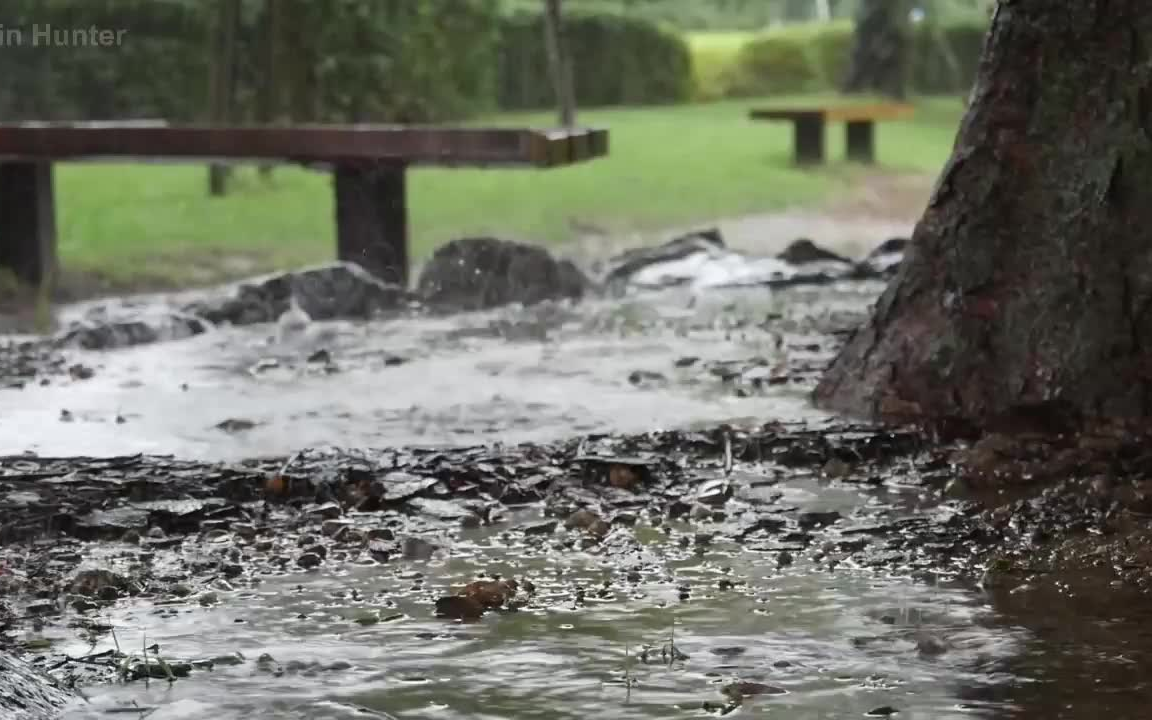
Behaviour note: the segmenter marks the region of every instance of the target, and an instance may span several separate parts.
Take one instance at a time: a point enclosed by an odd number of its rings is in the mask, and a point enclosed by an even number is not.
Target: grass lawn
[[[817,202],[861,172],[836,162],[821,171],[791,168],[791,125],[748,122],[745,111],[758,103],[743,101],[671,107],[584,111],[578,122],[610,129],[610,156],[587,164],[551,170],[417,169],[410,174],[411,249],[417,260],[448,239],[486,232],[547,243],[572,238],[571,219],[618,231],[649,230]],[[334,252],[332,195],[327,175],[286,167],[277,169],[269,185],[252,169],[240,169],[232,195],[218,200],[206,196],[206,169],[189,165],[64,165],[57,166],[60,256],[66,277],[77,273],[102,278],[114,287],[198,284],[232,276],[332,259]],[[937,171],[947,158],[962,109],[957,98],[920,100],[914,121],[880,124],[877,137],[880,164],[896,170]],[[549,126],[551,114],[519,114],[487,118],[482,124]],[[830,127],[830,158],[843,157],[842,129]]]

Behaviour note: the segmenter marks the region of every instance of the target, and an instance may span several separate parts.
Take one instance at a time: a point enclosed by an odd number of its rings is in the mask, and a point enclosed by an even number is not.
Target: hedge
[[[284,0],[285,29],[277,68],[284,107],[290,108],[293,119],[304,121],[437,121],[492,108],[496,82],[494,63],[500,18],[498,0]],[[72,120],[145,117],[178,120],[204,119],[208,108],[208,61],[216,3],[196,0],[4,0],[0,21],[6,28],[26,28],[26,42],[14,46],[11,42],[0,53],[0,118]],[[255,119],[256,98],[264,80],[261,69],[264,0],[242,0],[242,21],[237,40],[238,58],[237,120]],[[30,38],[32,24],[72,27],[92,27],[128,30],[120,47],[33,48]]]
[[[686,42],[679,34],[652,23],[610,12],[569,11],[565,17],[565,28],[569,51],[573,61],[573,81],[577,104],[584,106],[599,106],[673,103],[687,101],[692,93],[692,57]],[[547,60],[542,14],[534,12],[518,12],[504,19],[500,43],[498,105],[505,109],[537,109],[554,107],[555,99]]]
[[[730,57],[728,67],[723,71],[713,69],[707,77],[722,83],[720,88],[696,88],[698,97],[741,97],[834,90],[838,89],[847,69],[853,40],[851,23],[835,22],[821,25],[799,25],[767,33],[750,40]],[[940,26],[958,61],[960,87],[954,87],[951,73],[930,26],[922,23],[914,26],[910,91],[921,94],[939,94],[964,91],[974,81],[987,29],[986,21],[962,20]]]

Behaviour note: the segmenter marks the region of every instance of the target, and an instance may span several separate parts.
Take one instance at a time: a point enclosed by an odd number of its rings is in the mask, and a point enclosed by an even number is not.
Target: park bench
[[[846,126],[846,153],[849,160],[869,164],[875,163],[875,122],[910,118],[914,113],[913,106],[900,103],[873,103],[867,104],[796,107],[776,107],[750,110],[750,118],[754,120],[771,121],[789,121],[793,123],[795,162],[799,165],[822,164],[825,160],[825,126],[831,122],[844,122]]]
[[[346,125],[342,126],[172,126],[154,122],[118,123],[38,123],[0,124],[0,268],[12,271],[19,280],[37,287],[57,271],[54,197],[52,167],[56,162],[97,161],[232,163],[293,163],[334,173],[337,258],[356,263],[386,280],[406,284],[408,271],[406,169],[412,166],[553,168],[607,155],[607,131],[588,129],[540,130],[511,128],[491,129],[421,126]]]

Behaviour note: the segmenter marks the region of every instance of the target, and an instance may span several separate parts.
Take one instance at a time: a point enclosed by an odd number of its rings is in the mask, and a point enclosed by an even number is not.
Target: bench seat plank
[[[284,162],[333,169],[338,259],[359,263],[374,274],[403,285],[408,281],[407,168],[411,166],[552,168],[591,160],[608,153],[608,133],[601,129],[573,128],[556,130],[377,125],[223,126],[171,126],[159,121],[0,124],[0,269],[13,270],[19,279],[36,286],[51,279],[56,271],[52,163],[91,161],[254,163]]]
[[[409,165],[550,167],[584,161],[606,154],[606,131],[581,129],[544,131],[507,128],[483,128],[362,125],[269,127],[263,126],[155,126],[149,125],[25,123],[0,125],[0,161],[67,161],[87,159],[131,159],[135,160],[186,159],[264,162],[277,160],[310,164],[356,161],[396,161]]]

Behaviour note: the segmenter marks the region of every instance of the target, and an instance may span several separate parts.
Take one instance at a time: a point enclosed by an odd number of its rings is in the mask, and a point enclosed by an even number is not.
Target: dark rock
[[[391,541],[395,539],[395,533],[389,528],[372,528],[367,532],[369,540],[378,540]]]
[[[895,708],[891,706],[883,706],[872,709],[866,713],[866,717],[889,717],[898,713],[899,711]]]
[[[186,338],[201,334],[210,328],[210,324],[203,319],[190,314],[169,310],[98,307],[84,319],[74,323],[57,334],[54,341],[57,346],[77,347],[89,350],[105,350]]]
[[[668,383],[668,378],[662,374],[657,372],[644,370],[637,370],[630,373],[628,379],[629,383],[640,388],[659,388],[666,387]]]
[[[612,258],[609,262],[611,269],[605,277],[605,285],[614,290],[619,290],[627,283],[628,279],[644,268],[653,264],[674,261],[702,251],[723,249],[725,244],[719,230],[714,228],[689,233],[676,237],[657,247],[632,249]]]
[[[823,512],[813,511],[801,513],[798,517],[797,521],[799,526],[805,530],[822,527],[826,527],[835,523],[841,519],[841,514],[837,511],[829,511]]]
[[[779,687],[756,682],[744,681],[738,681],[727,685],[722,689],[722,693],[727,697],[734,700],[761,695],[776,695],[787,694],[787,691]]]
[[[225,432],[232,433],[247,431],[256,427],[257,423],[251,420],[240,418],[230,418],[216,424],[214,427]]]
[[[586,531],[594,536],[601,537],[607,534],[610,528],[608,524],[602,518],[592,511],[585,509],[581,509],[573,513],[565,522],[565,527],[570,530],[582,530]]]
[[[317,555],[322,559],[326,559],[328,555],[327,549],[322,545],[317,544],[304,548],[304,553],[311,553]]]
[[[460,595],[440,597],[435,604],[435,613],[437,617],[449,619],[472,620],[479,619],[484,614],[485,608],[476,598]]]
[[[460,310],[476,310],[516,303],[528,306],[548,300],[570,299],[579,300],[587,292],[588,280],[570,261],[556,260],[542,247],[488,237],[475,237],[455,240],[439,248],[422,270],[418,282],[418,292],[427,304],[440,308]]]
[[[801,238],[794,241],[783,251],[779,253],[776,257],[791,264],[799,266],[816,263],[842,263],[846,271],[853,265],[852,261],[826,249],[818,246],[811,240],[807,238]]]
[[[85,596],[102,596],[105,590],[110,587],[116,594],[110,599],[116,599],[122,591],[127,591],[130,582],[123,576],[106,569],[87,569],[79,572],[75,575],[71,583],[70,589],[72,593]]]
[[[229,291],[187,306],[185,312],[204,318],[215,324],[229,323],[234,325],[273,322],[289,309],[291,298],[295,298],[299,308],[313,320],[321,321],[342,318],[368,318],[378,313],[402,309],[413,299],[401,286],[388,283],[374,276],[355,263],[337,262],[296,271],[257,278],[241,283]]]
[[[523,527],[523,532],[527,535],[550,535],[555,531],[558,525],[558,521],[554,520],[550,520],[528,525]]]
[[[297,564],[303,568],[308,569],[316,567],[322,564],[323,560],[318,554],[311,552],[306,552],[297,558]]]

